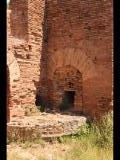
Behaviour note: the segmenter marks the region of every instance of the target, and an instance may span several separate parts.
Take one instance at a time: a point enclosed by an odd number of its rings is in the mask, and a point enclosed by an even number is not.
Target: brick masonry
[[[87,2],[84,0],[29,0],[11,0],[10,5],[10,11],[8,11],[8,62],[7,64],[9,69],[10,83],[9,87],[11,95],[10,102],[11,106],[10,113],[10,117],[23,115],[25,111],[25,108],[35,107],[35,103],[41,104],[54,109],[59,110],[59,106],[66,91],[68,92],[72,91],[75,93],[74,97],[74,101],[72,109],[74,111],[80,111],[93,117],[97,117],[109,110],[111,108],[110,103],[112,99],[112,47],[113,39],[112,41],[113,29],[113,8],[111,0],[88,0]]]

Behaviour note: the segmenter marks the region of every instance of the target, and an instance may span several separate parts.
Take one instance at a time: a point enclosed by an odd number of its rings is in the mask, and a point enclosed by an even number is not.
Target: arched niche
[[[60,67],[56,69],[53,75],[52,84],[52,88],[51,86],[52,91],[51,91],[53,94],[51,98],[53,99],[53,105],[56,109],[56,107],[59,109],[64,108],[66,110],[82,111],[83,107],[83,91],[82,86],[83,88],[82,79],[82,74],[79,70],[74,67],[70,65],[66,65],[65,67]]]

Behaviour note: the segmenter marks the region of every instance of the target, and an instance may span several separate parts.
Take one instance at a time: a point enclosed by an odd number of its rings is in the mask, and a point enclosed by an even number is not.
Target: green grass
[[[66,159],[73,160],[71,159],[78,160],[82,159],[85,160],[113,160],[113,153],[111,145],[110,147],[106,146],[102,147],[103,146],[99,145],[96,143],[98,139],[97,138],[94,134],[90,134],[86,136],[85,135],[80,137],[73,137],[72,139],[68,138],[67,139],[65,138],[63,142],[66,143],[67,143],[72,146],[69,152],[64,156],[63,160],[68,160]],[[72,144],[74,145],[71,145]]]
[[[71,137],[70,136],[61,138],[61,142],[70,144],[74,143],[74,144],[69,152],[69,153],[66,154],[64,160],[68,160],[66,159],[73,160],[71,159],[77,160],[81,159],[88,160],[112,160],[113,158],[113,113],[111,112],[106,115],[98,122],[94,122],[91,124],[87,124],[82,127],[76,134]]]

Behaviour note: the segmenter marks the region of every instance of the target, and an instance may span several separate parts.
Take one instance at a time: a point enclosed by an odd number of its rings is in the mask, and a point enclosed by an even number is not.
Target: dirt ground
[[[61,144],[57,143],[51,144],[47,142],[39,144],[17,144],[13,143],[9,145],[7,145],[7,160],[62,160],[65,155],[66,154],[70,151],[71,147],[70,145],[66,144]]]

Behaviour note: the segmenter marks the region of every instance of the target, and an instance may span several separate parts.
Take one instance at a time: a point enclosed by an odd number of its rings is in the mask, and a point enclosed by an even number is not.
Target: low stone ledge
[[[14,140],[20,139],[24,140],[28,140],[41,137],[42,138],[46,138],[59,137],[67,135],[75,134],[80,127],[84,124],[86,123],[86,118],[82,116],[76,116],[60,115],[46,114],[48,115],[44,115],[27,117],[24,116],[23,119],[15,119],[9,123],[7,125],[8,137]]]

